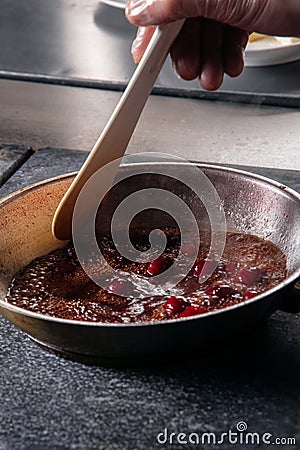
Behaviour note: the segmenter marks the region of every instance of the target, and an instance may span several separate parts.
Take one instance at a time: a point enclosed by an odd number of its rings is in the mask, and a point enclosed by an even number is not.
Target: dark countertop
[[[263,448],[267,446],[231,444],[194,446],[196,445],[163,445],[157,443],[157,435],[167,428],[170,433],[215,433],[218,437],[229,430],[236,431],[236,424],[241,421],[247,422],[249,432],[270,433],[274,437],[292,437],[297,439],[298,447],[300,441],[299,388],[300,366],[300,350],[299,315],[276,312],[265,325],[243,340],[224,348],[213,354],[204,356],[196,355],[184,361],[156,365],[152,363],[143,368],[104,368],[66,360],[41,348],[4,319],[0,318],[0,450],[96,450],[125,449],[132,450],[161,448],[246,449]],[[10,167],[23,155],[27,160],[4,185],[0,192],[1,196],[34,182],[62,173],[77,170],[87,153],[65,150],[45,149],[29,155],[25,148],[12,149]],[[270,176],[297,189],[300,189],[300,172],[253,168],[253,171]],[[278,449],[291,448],[296,450],[296,445],[275,445]],[[4,170],[9,170],[6,163]]]
[[[151,95],[148,101],[127,149],[127,153],[154,152],[170,153],[187,159],[222,164],[234,164],[300,170],[300,109],[264,106],[226,102],[222,102],[155,95]],[[56,148],[70,148],[80,150],[90,150],[104,127],[120,97],[120,92],[109,90],[84,88],[0,79],[0,95],[1,99],[0,118],[0,130],[1,142],[23,145],[35,148],[42,148],[48,146]]]
[[[44,82],[123,90],[132,74],[135,67],[130,54],[130,48],[137,29],[126,21],[123,11],[103,4],[94,0],[51,0],[51,2],[42,2],[38,0],[29,0],[22,2],[15,0],[0,0],[1,15],[0,20],[0,38],[2,44],[0,50],[0,76],[9,78],[37,80]],[[198,98],[204,98],[263,104],[300,107],[300,89],[299,85],[300,69],[300,61],[266,67],[247,67],[241,76],[234,80],[226,76],[223,86],[219,91],[211,93],[201,89],[197,81],[187,82],[177,78],[168,60],[157,80],[155,92],[170,95]]]
[[[9,179],[12,174],[30,157],[31,153],[31,149],[22,146],[4,145],[0,145],[0,188],[4,184],[7,179]]]

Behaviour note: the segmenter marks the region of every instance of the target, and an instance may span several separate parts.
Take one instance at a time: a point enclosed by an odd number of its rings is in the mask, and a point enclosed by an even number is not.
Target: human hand
[[[225,73],[232,77],[236,77],[242,72],[244,64],[244,50],[247,44],[249,32],[255,31],[267,34],[286,35],[300,35],[300,2],[295,0],[285,0],[284,4],[279,0],[129,0],[126,9],[126,16],[130,22],[139,26],[136,38],[132,46],[132,53],[135,61],[139,62],[148,44],[157,25],[174,21],[183,18],[187,19],[178,37],[171,48],[170,52],[175,70],[183,79],[190,80],[198,77],[202,87],[208,90],[214,90],[220,87]]]

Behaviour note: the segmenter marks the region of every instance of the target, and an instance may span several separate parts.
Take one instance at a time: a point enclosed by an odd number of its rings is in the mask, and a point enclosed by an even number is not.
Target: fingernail
[[[183,80],[183,79],[179,73],[177,64],[173,61],[172,62],[172,67],[174,72],[178,79]]]
[[[133,56],[135,62],[138,63],[140,58],[139,57],[139,51],[142,44],[144,34],[145,30],[145,27],[139,27],[137,32],[136,37],[132,44],[131,48],[131,52]]]
[[[143,22],[144,25],[147,25],[147,20],[149,19],[148,8],[149,6],[152,2],[152,0],[131,0],[127,3],[126,10],[126,15],[128,18],[137,19],[138,17],[138,20]]]

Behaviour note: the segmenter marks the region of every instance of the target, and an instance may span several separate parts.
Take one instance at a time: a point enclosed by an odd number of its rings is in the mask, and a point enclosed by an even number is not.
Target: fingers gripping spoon
[[[171,46],[181,29],[185,20],[175,22],[157,27],[142,59],[128,84],[126,89],[91,152],[72,183],[62,199],[55,213],[52,223],[52,231],[55,237],[62,240],[70,239],[72,235],[72,217],[76,200],[82,188],[88,179],[99,169],[114,160],[123,157],[130,139],[158,75],[162,67]],[[111,183],[113,183],[116,173],[111,176]]]

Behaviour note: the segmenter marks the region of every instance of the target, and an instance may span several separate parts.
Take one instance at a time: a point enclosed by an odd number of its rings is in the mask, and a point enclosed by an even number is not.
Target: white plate
[[[121,9],[125,9],[125,8],[127,1],[125,0],[101,0],[103,4],[104,3],[107,4],[107,5]]]
[[[296,40],[295,38],[281,37],[275,37],[275,39],[270,38],[262,39],[255,41],[249,43],[246,49],[245,56],[245,65],[249,67],[262,66],[267,66],[288,63],[300,59],[300,40]]]

